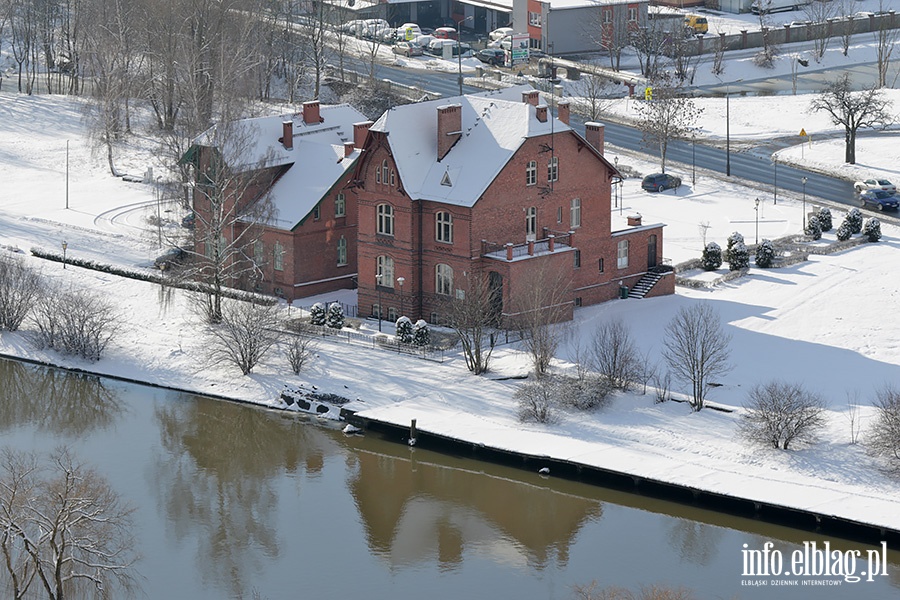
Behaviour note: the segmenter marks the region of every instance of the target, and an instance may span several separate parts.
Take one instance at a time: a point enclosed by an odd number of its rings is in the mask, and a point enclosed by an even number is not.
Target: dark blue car
[[[647,191],[656,192],[662,192],[666,189],[677,189],[681,184],[681,180],[679,177],[668,174],[658,173],[656,174],[647,175],[642,181],[642,188]]]
[[[881,190],[868,190],[861,193],[860,197],[863,207],[871,206],[880,210],[884,210],[888,209],[897,210],[900,205],[897,196],[888,192]]]

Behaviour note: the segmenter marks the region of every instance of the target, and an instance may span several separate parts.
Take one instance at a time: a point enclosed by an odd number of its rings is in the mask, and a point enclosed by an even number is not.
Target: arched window
[[[381,182],[386,185],[389,181],[389,171],[388,160],[386,159],[382,161],[381,174]]]
[[[273,245],[273,266],[275,270],[280,271],[284,270],[284,247],[282,243],[276,240]]]
[[[537,161],[530,161],[527,166],[526,171],[526,186],[536,185],[537,171]]]
[[[383,287],[393,288],[394,284],[394,262],[391,256],[381,255],[376,258],[376,285]]]
[[[529,207],[526,211],[526,236],[531,236],[533,240],[533,238],[536,234],[536,207]]]
[[[390,173],[390,184],[392,187],[396,185],[396,181],[395,170],[391,168]]]
[[[436,267],[436,288],[435,290],[437,294],[447,296],[451,295],[453,287],[453,270],[449,265],[443,264],[438,264]]]
[[[392,205],[386,204],[379,204],[377,207],[377,234],[394,236],[394,218]]]
[[[347,242],[346,237],[342,236],[338,241],[337,248],[337,266],[343,266],[348,264],[347,255],[348,257],[347,248]]]
[[[436,241],[446,243],[453,243],[453,223],[452,214],[448,212],[438,212],[436,215]]]

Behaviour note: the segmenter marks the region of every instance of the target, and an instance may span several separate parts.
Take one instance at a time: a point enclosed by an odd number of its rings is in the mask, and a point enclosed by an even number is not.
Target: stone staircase
[[[629,289],[628,298],[643,298],[664,275],[665,274],[650,272],[646,272],[636,284]]]

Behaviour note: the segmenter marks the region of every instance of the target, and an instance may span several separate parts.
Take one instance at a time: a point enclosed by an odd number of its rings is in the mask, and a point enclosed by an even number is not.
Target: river
[[[816,577],[774,578],[742,577],[742,548],[761,549],[768,540],[787,558],[806,541],[827,541],[815,534],[510,468],[411,448],[370,435],[354,435],[289,414],[0,359],[0,446],[47,451],[65,443],[77,456],[106,476],[112,485],[134,508],[143,592],[148,599],[323,599],[352,597],[404,599],[575,599],[573,585],[621,586],[634,590],[654,584],[693,589],[697,598],[777,599],[890,598],[900,594],[900,555],[889,552],[889,575],[828,588],[800,585]],[[875,547],[830,538],[832,549],[864,551]],[[774,587],[781,580],[798,582],[796,587]],[[766,587],[748,587],[765,580]]]

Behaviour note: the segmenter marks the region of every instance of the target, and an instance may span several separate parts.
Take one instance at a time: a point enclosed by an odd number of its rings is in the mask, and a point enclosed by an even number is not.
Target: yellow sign
[[[805,131],[805,128],[801,128],[801,130],[799,134],[800,137],[805,137],[808,135]]]
[[[645,88],[645,100],[649,101],[652,100],[652,87],[649,86]]]

